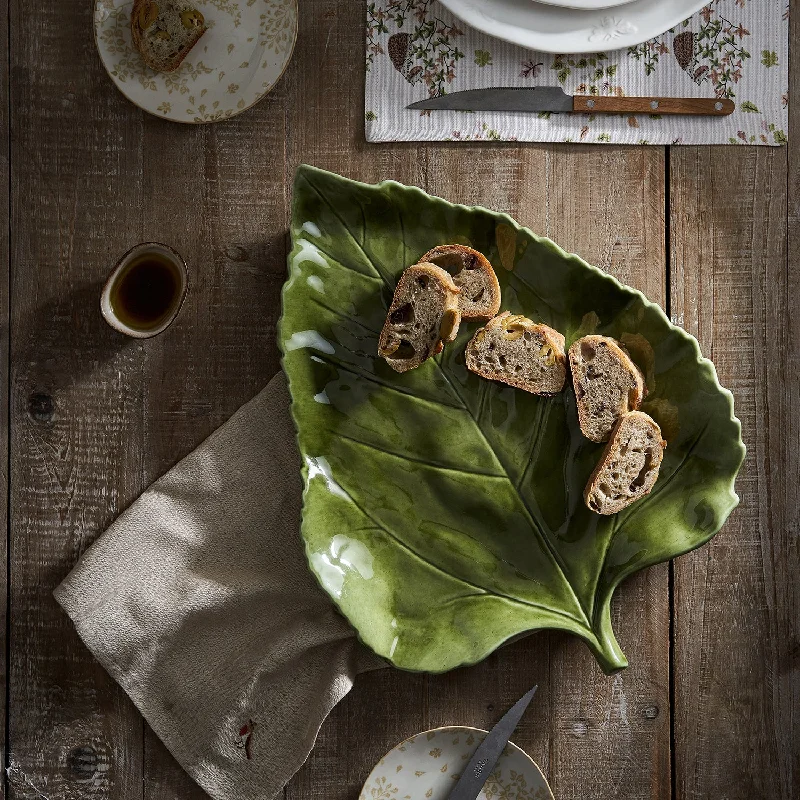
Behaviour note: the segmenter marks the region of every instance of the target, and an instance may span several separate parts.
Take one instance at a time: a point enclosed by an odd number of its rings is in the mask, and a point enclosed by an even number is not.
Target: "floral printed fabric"
[[[435,0],[367,0],[365,131],[368,141],[501,140],[644,144],[749,144],[776,145],[785,144],[788,118],[788,0],[714,0],[690,19],[658,37],[629,49],[581,55],[555,55],[533,52],[486,35],[463,24]],[[732,98],[737,110],[726,118],[656,116],[482,113],[409,111],[405,106],[427,97],[473,87],[559,85],[570,94]]]

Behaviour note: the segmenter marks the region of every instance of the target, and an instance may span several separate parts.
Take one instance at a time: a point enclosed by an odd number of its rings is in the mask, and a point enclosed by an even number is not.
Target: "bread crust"
[[[610,337],[595,335],[589,335],[576,340],[570,347],[568,353],[570,369],[574,385],[576,381],[576,372],[582,358],[580,354],[581,345],[587,343],[595,347],[601,344],[605,345],[609,350],[625,368],[632,378],[633,386],[626,389],[628,396],[629,411],[638,409],[647,392],[643,374],[624,348],[618,341]],[[608,441],[611,435],[611,431],[605,436],[598,436],[591,431],[591,417],[588,405],[584,398],[579,397],[576,385],[576,401],[579,425],[583,435],[595,442],[601,442]]]
[[[611,435],[597,465],[591,474],[584,490],[584,501],[590,510],[601,515],[610,515],[615,514],[650,493],[657,480],[665,449],[667,444],[662,437],[660,427],[650,416],[641,411],[631,411],[621,416],[614,425]],[[624,425],[637,424],[648,426],[654,434],[655,461],[650,467],[641,491],[634,495],[622,498],[614,502],[602,504],[592,504],[592,498],[598,486],[599,480],[607,466],[618,453],[619,445],[617,438]]]
[[[396,372],[406,372],[419,366],[432,356],[441,352],[445,343],[454,341],[457,335],[461,319],[458,301],[460,291],[447,271],[433,264],[427,263],[419,263],[406,269],[397,284],[378,342],[378,352]],[[444,302],[439,321],[439,336],[422,358],[418,352],[411,358],[393,358],[385,352],[392,334],[396,334],[396,324],[391,321],[392,313],[408,304],[408,284],[422,273],[437,281],[444,291]],[[450,319],[454,322],[448,331],[443,332],[441,326],[446,312],[450,312]]]
[[[501,291],[497,277],[491,264],[485,256],[478,251],[466,246],[454,243],[441,245],[431,249],[420,259],[420,263],[431,263],[436,264],[437,260],[449,257],[453,260],[460,259],[463,267],[453,273],[453,279],[456,285],[463,290],[466,278],[469,271],[465,265],[470,262],[474,265],[471,269],[480,270],[483,280],[483,286],[489,293],[489,299],[478,307],[469,299],[463,291],[459,302],[461,314],[463,318],[487,319],[495,316],[500,309],[501,297]]]
[[[566,377],[567,360],[565,350],[565,340],[562,334],[547,325],[536,323],[527,318],[518,316],[506,311],[490,320],[487,324],[478,330],[467,345],[466,352],[466,361],[468,369],[474,373],[486,379],[501,382],[539,396],[551,396],[562,390]],[[555,365],[560,365],[563,370],[563,377],[560,389],[552,392],[545,392],[534,389],[529,382],[511,373],[501,372],[491,372],[480,368],[477,363],[477,356],[480,351],[482,334],[486,330],[504,326],[507,319],[512,316],[517,316],[516,323],[522,325],[524,329],[539,334],[553,349],[555,357]]]

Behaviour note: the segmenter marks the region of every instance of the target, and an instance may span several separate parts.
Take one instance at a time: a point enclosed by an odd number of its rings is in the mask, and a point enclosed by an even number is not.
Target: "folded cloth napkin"
[[[385,664],[357,642],[354,631],[338,613],[308,570],[299,533],[301,501],[300,461],[285,380],[282,373],[193,452],[155,483],[98,539],[54,593],[88,647],[129,696],[180,764],[213,797],[222,800],[272,800],[307,758],[322,723],[336,703],[350,690],[356,673]]]
[[[366,54],[366,137],[368,141],[501,140],[646,144],[785,144],[788,126],[788,0],[713,0],[693,17],[669,31],[636,47],[613,49],[617,27],[625,24],[624,7],[608,9],[594,35],[598,52],[584,55],[556,55],[531,51],[484,34],[464,24],[436,0],[372,0],[367,5]],[[734,114],[721,118],[604,114],[597,115],[424,112],[407,110],[407,104],[446,92],[497,86],[535,86],[560,85],[569,94],[732,98],[737,105]]]

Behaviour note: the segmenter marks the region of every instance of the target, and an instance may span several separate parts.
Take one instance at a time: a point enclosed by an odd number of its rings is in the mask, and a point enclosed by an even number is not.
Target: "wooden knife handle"
[[[699,115],[723,116],[731,114],[736,106],[730,99],[708,98],[629,97],[582,95],[574,95],[573,100],[573,111],[587,114],[600,113],[629,113]]]

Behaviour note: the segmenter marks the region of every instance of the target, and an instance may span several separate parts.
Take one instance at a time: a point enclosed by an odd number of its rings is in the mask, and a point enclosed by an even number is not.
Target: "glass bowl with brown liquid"
[[[119,260],[105,284],[100,301],[101,313],[110,326],[127,335],[137,338],[149,338],[163,332],[175,319],[184,301],[188,288],[187,268],[183,259],[174,249],[161,243],[147,242],[135,246]]]

